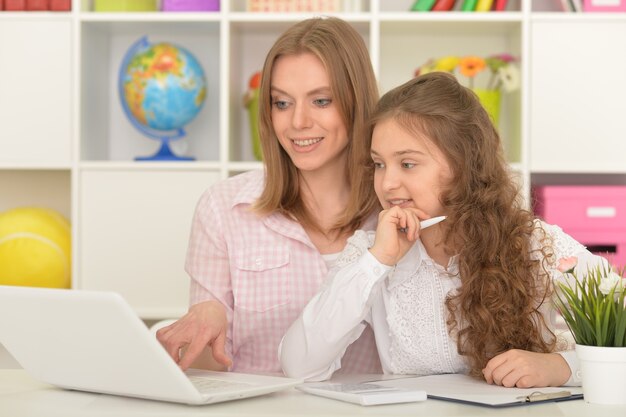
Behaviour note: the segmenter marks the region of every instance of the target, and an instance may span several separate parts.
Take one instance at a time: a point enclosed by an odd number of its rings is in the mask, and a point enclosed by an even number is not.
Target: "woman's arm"
[[[173,324],[158,331],[157,338],[183,370],[191,366],[205,369],[224,370],[232,364],[231,356],[232,288],[230,280],[229,258],[224,242],[220,209],[215,204],[215,197],[210,189],[200,198],[194,214],[185,268],[191,278],[190,290],[190,307],[188,313]]]
[[[331,272],[330,278],[323,288],[307,305],[296,321],[290,326],[279,347],[279,356],[283,370],[287,376],[304,378],[308,380],[324,380],[330,378],[333,373],[341,367],[341,360],[348,346],[362,334],[370,315],[371,304],[379,293],[381,283],[392,268],[381,264],[367,249],[367,236],[365,232],[359,231],[349,240],[346,248],[338,260],[338,264],[346,263],[339,269]]]

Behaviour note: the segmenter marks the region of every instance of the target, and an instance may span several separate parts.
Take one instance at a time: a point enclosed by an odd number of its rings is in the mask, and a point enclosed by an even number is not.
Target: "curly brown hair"
[[[422,75],[386,93],[379,102],[373,118],[373,125],[391,117],[410,133],[428,137],[444,154],[452,170],[452,179],[440,198],[447,215],[443,242],[450,255],[457,254],[461,284],[457,292],[448,295],[446,305],[449,313],[447,323],[450,334],[456,337],[458,350],[468,361],[472,375],[480,376],[488,360],[497,354],[513,348],[539,352],[551,352],[555,345],[555,338],[539,310],[552,291],[546,266],[553,257],[545,233],[539,235],[543,248],[533,249],[531,242],[533,233],[542,233],[542,229],[535,223],[533,214],[523,208],[519,188],[506,163],[499,135],[477,97],[471,90],[460,85],[451,74],[435,72]],[[532,256],[538,250],[540,256]]]

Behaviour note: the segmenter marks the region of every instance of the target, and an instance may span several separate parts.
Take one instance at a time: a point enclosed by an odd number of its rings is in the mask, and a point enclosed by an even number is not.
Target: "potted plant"
[[[577,257],[560,259],[558,268],[565,276],[565,282],[557,282],[556,295],[556,306],[573,335],[582,373],[583,389],[585,401],[600,404],[626,404],[626,281],[623,277],[623,270],[619,274],[611,266],[598,266],[588,269],[580,278],[576,271]]]

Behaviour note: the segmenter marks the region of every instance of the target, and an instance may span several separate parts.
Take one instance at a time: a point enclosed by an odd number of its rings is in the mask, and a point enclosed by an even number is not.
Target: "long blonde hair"
[[[373,124],[391,117],[409,132],[429,138],[443,153],[453,172],[453,178],[440,198],[448,216],[445,223],[444,243],[450,254],[458,254],[461,287],[446,299],[449,332],[456,337],[459,354],[467,356],[473,376],[482,376],[481,371],[489,359],[497,354],[513,348],[547,353],[555,347],[554,335],[550,333],[539,310],[551,291],[544,259],[550,256],[550,248],[533,249],[531,243],[533,234],[538,230],[532,213],[522,208],[519,189],[508,170],[499,135],[475,94],[463,86],[449,73],[435,72],[420,76],[389,92],[382,97],[374,115]],[[544,332],[550,335],[549,340],[544,340]],[[542,256],[532,256],[538,250]]]
[[[309,18],[292,26],[280,36],[267,55],[262,72],[259,107],[259,131],[266,174],[265,188],[253,207],[258,213],[267,215],[277,211],[296,217],[301,224],[321,231],[302,201],[298,170],[279,143],[272,125],[271,114],[271,76],[273,67],[278,57],[311,52],[322,62],[330,78],[330,86],[334,103],[338,103],[338,107],[350,139],[347,149],[346,175],[350,189],[350,198],[343,214],[331,232],[353,232],[379,205],[373,190],[372,176],[367,167],[371,138],[369,119],[378,99],[378,90],[367,48],[359,33],[348,23],[339,18]]]

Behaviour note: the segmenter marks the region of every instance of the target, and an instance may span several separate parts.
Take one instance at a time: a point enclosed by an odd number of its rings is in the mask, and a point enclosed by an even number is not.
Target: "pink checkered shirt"
[[[196,207],[186,262],[186,270],[191,278],[190,305],[209,300],[217,300],[226,307],[229,329],[226,349],[233,359],[233,371],[253,373],[282,373],[278,357],[278,345],[289,326],[297,318],[308,301],[316,294],[327,275],[327,267],[322,257],[299,223],[278,214],[262,218],[250,211],[251,204],[261,195],[264,182],[263,170],[245,173],[215,184],[204,193]],[[342,372],[382,373],[372,331],[368,328],[361,337],[349,348],[342,362]],[[375,221],[374,215],[365,228],[372,229]]]

